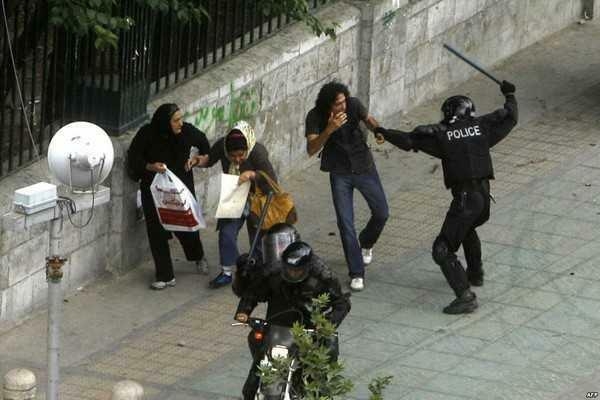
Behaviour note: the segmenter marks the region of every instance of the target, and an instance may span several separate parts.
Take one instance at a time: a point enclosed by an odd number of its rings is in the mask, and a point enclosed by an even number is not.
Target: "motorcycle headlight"
[[[274,358],[285,358],[288,356],[289,352],[288,348],[283,346],[277,345],[278,346],[274,346],[271,350],[271,356]]]

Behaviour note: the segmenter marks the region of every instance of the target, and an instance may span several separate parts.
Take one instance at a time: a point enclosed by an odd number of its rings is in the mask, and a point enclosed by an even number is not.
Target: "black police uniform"
[[[259,302],[268,302],[265,320],[271,324],[290,327],[297,321],[307,328],[315,328],[311,318],[311,311],[312,299],[327,293],[330,300],[330,311],[325,315],[337,328],[350,310],[349,294],[342,293],[340,282],[318,256],[311,254],[309,261],[309,274],[302,282],[292,283],[285,281],[281,276],[281,268],[276,266],[253,266],[253,274],[243,276],[235,274],[238,284],[236,294],[241,295],[236,314],[241,313],[250,315]],[[256,343],[251,332],[247,339],[254,361],[243,388],[244,399],[253,399],[259,384],[259,379],[257,375],[258,364],[263,357],[266,350],[260,343]],[[239,280],[246,280],[242,285]]]
[[[489,219],[490,211],[490,193],[489,180],[495,178],[489,149],[506,137],[518,121],[518,107],[514,94],[503,88],[505,95],[504,107],[482,117],[467,117],[450,124],[443,121],[439,124],[418,127],[410,133],[395,130],[377,129],[387,141],[404,150],[422,151],[442,160],[445,187],[451,190],[453,199],[439,235],[434,242],[432,252],[434,260],[440,267],[446,279],[458,298],[469,292],[470,282],[475,285],[483,285],[483,272],[481,258],[481,244],[475,229]],[[462,243],[467,263],[467,271],[464,270],[455,253]],[[468,312],[474,309],[457,311]],[[444,311],[452,313],[447,307]]]

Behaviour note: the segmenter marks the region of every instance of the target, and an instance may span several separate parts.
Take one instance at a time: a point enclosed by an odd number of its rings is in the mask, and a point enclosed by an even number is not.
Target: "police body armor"
[[[446,125],[446,130],[439,132],[441,145],[443,152],[442,162],[445,184],[448,189],[459,183],[475,179],[493,179],[494,176],[488,141],[477,118],[469,118],[459,120],[454,123]]]

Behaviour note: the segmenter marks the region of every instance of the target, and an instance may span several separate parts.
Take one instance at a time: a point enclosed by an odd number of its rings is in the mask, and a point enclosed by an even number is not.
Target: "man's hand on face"
[[[332,132],[338,129],[347,122],[347,115],[345,112],[341,112],[336,114],[331,113],[328,122],[328,127]]]

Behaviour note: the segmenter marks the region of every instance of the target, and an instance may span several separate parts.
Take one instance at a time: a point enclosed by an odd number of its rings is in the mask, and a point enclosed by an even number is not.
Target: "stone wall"
[[[322,18],[336,21],[340,25],[336,40],[315,37],[300,24],[294,25],[151,102],[148,108],[150,115],[161,102],[176,102],[184,109],[186,119],[205,131],[211,143],[224,133],[235,120],[246,119],[255,127],[258,140],[265,144],[284,186],[286,177],[316,161],[305,154],[304,116],[313,105],[320,86],[333,78],[340,79],[369,106],[370,112],[380,120],[414,106],[471,77],[476,72],[442,49],[442,43],[452,44],[488,68],[528,45],[577,21],[581,16],[584,5],[598,14],[598,0],[349,0],[335,3],[319,12]],[[107,185],[111,187],[111,202],[96,209],[92,224],[79,230],[64,222],[62,254],[69,259],[63,286],[67,295],[105,272],[119,274],[135,266],[149,255],[144,223],[135,218],[136,184],[127,179],[123,170],[123,154],[133,136],[133,132],[113,140],[115,151],[115,164]],[[10,212],[13,190],[40,181],[52,181],[44,160],[3,180],[0,194],[0,327],[27,315],[36,307],[45,304],[47,287],[45,280],[44,260],[49,250],[48,226],[42,225],[26,229],[23,217]],[[197,193],[210,217],[213,213],[219,190],[217,183],[220,166],[207,171],[196,171]],[[86,220],[89,211],[75,217],[79,223]]]

